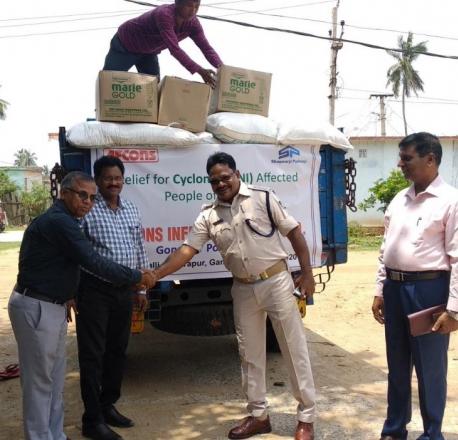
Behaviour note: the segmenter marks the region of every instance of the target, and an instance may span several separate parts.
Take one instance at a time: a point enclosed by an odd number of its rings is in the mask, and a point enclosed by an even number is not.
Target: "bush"
[[[378,179],[375,183],[369,190],[369,197],[364,200],[358,205],[359,209],[366,211],[370,208],[374,207],[377,203],[382,205],[376,210],[385,212],[389,204],[396,194],[403,189],[409,186],[409,181],[405,179],[402,173],[398,170],[392,170],[388,178],[386,179]]]
[[[348,237],[349,235],[348,245],[349,249],[356,250],[372,250],[379,249],[383,238],[382,234],[375,230],[381,228],[370,228],[361,226],[358,222],[353,221],[348,223]]]
[[[0,171],[0,200],[4,198],[5,195],[10,194],[16,191],[18,188],[17,186],[11,179],[4,171]]]
[[[51,198],[49,190],[45,186],[38,184],[34,184],[30,192],[22,192],[21,197],[21,202],[29,217],[34,218],[42,213],[50,206],[51,202]]]

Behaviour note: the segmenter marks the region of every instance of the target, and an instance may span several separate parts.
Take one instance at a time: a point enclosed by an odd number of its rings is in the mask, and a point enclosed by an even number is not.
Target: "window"
[[[359,149],[359,158],[367,158],[367,149]]]

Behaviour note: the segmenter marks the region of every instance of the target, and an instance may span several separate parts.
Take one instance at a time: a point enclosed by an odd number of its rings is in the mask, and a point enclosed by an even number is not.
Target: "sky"
[[[39,165],[52,165],[59,160],[57,141],[48,141],[48,133],[57,132],[60,126],[69,127],[95,115],[95,81],[108,49],[111,38],[121,23],[150,9],[124,0],[22,0],[3,0],[0,15],[0,98],[9,102],[6,120],[0,122],[0,166],[13,165],[15,151],[25,147],[37,155]],[[298,0],[202,0],[199,14],[225,18],[259,25],[299,31],[326,37],[331,26],[332,10],[338,3],[338,21],[345,20],[344,38],[389,47],[397,47],[398,35],[414,32],[414,42],[427,41],[428,51],[446,55],[458,56],[458,32],[456,26],[458,4],[456,0]],[[308,37],[255,29],[202,19],[202,23],[208,39],[226,64],[273,73],[270,107],[270,117],[278,121],[328,121],[329,110],[330,41]],[[372,93],[392,93],[386,85],[386,72],[395,60],[385,51],[344,43],[337,60],[339,98],[336,103],[336,127],[343,127],[348,136],[380,136],[379,101],[368,97]],[[458,60],[420,56],[414,65],[424,82],[424,92],[408,100],[406,110],[409,132],[429,131],[438,135],[458,135]],[[387,135],[400,136],[404,134],[400,100],[387,98]],[[166,50],[159,55],[162,75],[172,75],[200,81],[199,75],[190,75]],[[190,40],[180,43],[195,61],[210,68],[199,51]],[[162,4],[168,1],[156,0],[150,3]]]

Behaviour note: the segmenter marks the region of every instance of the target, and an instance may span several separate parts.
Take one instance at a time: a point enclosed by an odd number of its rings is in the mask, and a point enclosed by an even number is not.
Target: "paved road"
[[[0,234],[0,242],[21,242],[22,240],[23,235],[24,231],[6,231],[1,233]]]

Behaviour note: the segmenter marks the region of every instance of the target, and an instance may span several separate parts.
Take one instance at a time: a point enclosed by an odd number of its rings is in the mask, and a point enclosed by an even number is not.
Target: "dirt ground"
[[[159,332],[147,325],[143,334],[131,338],[122,397],[117,405],[120,411],[135,419],[135,428],[117,431],[127,440],[152,439],[157,440],[184,439],[223,440],[233,423],[243,416],[245,403],[241,392],[238,357],[235,338],[231,336],[210,338],[178,336]],[[374,321],[370,312],[376,259],[376,251],[355,251],[350,254],[349,263],[337,268],[325,292],[315,296],[315,306],[309,307],[304,322],[307,327],[309,346],[317,390],[318,419],[316,423],[316,439],[378,439],[385,412],[386,366],[382,326]],[[268,440],[293,438],[295,424],[295,403],[289,392],[286,374],[279,354],[268,354],[268,386],[273,434],[256,437]],[[17,351],[7,315],[7,301],[15,279],[17,264],[17,251],[8,251],[0,253],[0,368],[17,361]],[[74,440],[82,439],[80,418],[82,410],[79,391],[75,330],[71,324],[68,337],[68,368],[65,393],[66,433]],[[20,387],[18,379],[0,382],[0,440],[22,439]],[[458,335],[454,333],[451,340],[449,355],[449,394],[444,426],[446,440],[458,440]],[[415,387],[414,411],[408,439],[416,439],[422,430]]]

